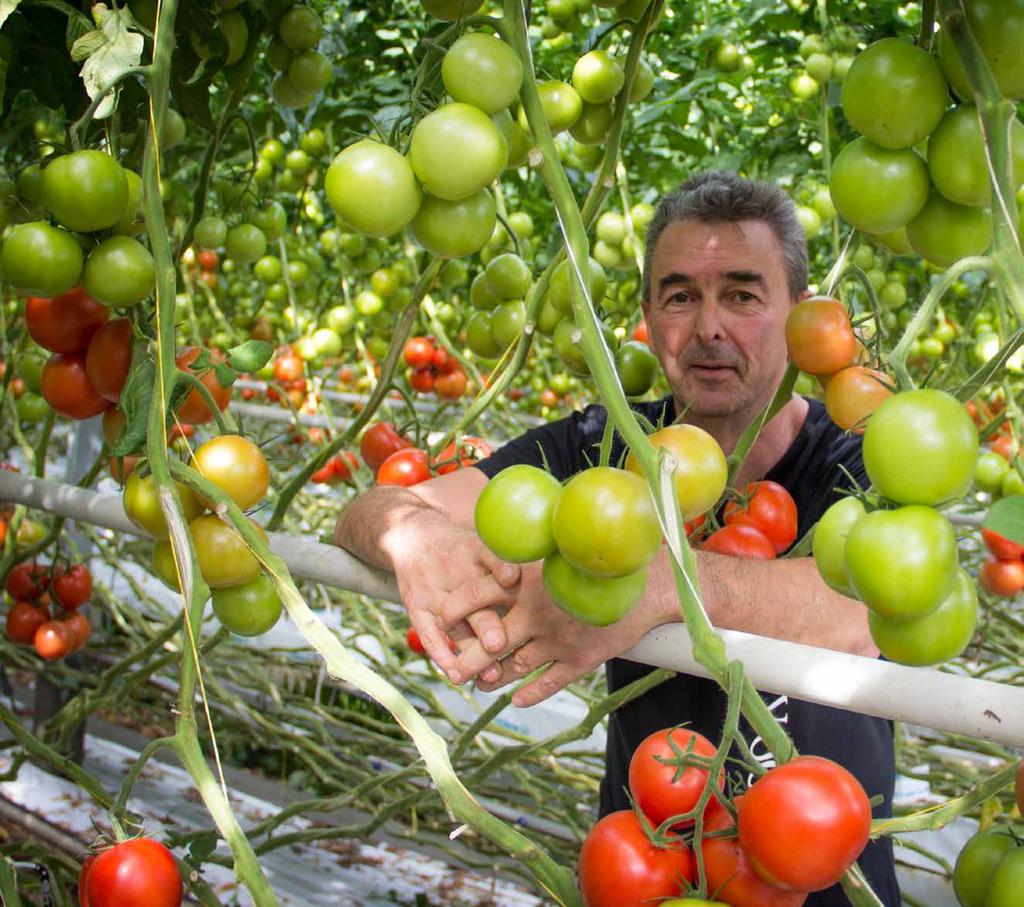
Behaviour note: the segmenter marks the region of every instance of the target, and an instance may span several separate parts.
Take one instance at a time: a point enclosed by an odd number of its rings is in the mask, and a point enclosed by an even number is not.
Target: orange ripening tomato
[[[645,320],[642,320],[635,328],[632,334],[632,339],[650,345],[649,334],[648,328]]]
[[[472,465],[491,455],[492,451],[489,444],[481,438],[470,436],[464,436],[458,446],[459,457],[456,461],[457,446],[454,441],[447,445],[435,459],[433,465],[439,475],[444,475]]]
[[[461,369],[443,372],[434,379],[434,391],[440,398],[452,400],[459,399],[467,391],[468,380],[466,374]]]
[[[983,540],[990,553],[996,558],[1003,560],[1019,560],[1024,559],[1024,546],[1009,539],[989,529],[982,529]]]
[[[856,357],[858,344],[845,306],[838,300],[826,297],[813,297],[795,305],[787,319],[785,332],[790,361],[800,370],[816,376],[830,375],[852,364]]]
[[[989,558],[982,566],[979,576],[979,581],[982,587],[991,594],[1001,597],[1011,597],[1016,595],[1024,589],[1024,563],[1020,560],[1001,560],[997,558]]]
[[[776,555],[775,547],[761,530],[751,525],[734,524],[723,527],[710,535],[701,546],[701,550],[729,556],[752,559],[774,559]]]
[[[377,472],[377,483],[381,485],[399,485],[408,487],[430,479],[429,457],[427,452],[413,447],[409,447],[397,451],[389,456],[381,465]]]
[[[207,423],[213,419],[213,414],[197,390],[193,389],[186,398],[177,414],[180,421],[194,425]],[[223,411],[229,404],[233,388],[222,386],[216,376],[214,369],[210,368],[200,379],[211,395],[219,410]],[[191,364],[200,356],[201,348],[192,346],[183,348],[176,358],[177,368],[192,372]],[[211,361],[215,364],[222,362],[227,358],[219,350],[209,349]]]
[[[834,423],[842,429],[860,434],[864,433],[869,415],[893,393],[891,382],[883,373],[863,366],[849,366],[832,375],[825,388],[825,403],[827,412]]]
[[[748,525],[760,530],[773,544],[777,555],[782,553],[795,541],[798,527],[798,515],[795,502],[787,490],[779,484],[771,481],[750,482],[745,489],[746,503],[731,501],[725,506],[724,521],[727,525]]]

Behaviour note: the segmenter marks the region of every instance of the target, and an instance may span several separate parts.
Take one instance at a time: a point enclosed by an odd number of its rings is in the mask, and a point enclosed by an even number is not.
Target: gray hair
[[[708,171],[693,176],[661,200],[647,229],[643,286],[643,298],[650,301],[651,283],[651,265],[654,251],[663,231],[674,223],[691,220],[706,224],[731,223],[748,220],[762,221],[772,229],[782,251],[789,290],[794,299],[808,288],[808,261],[805,234],[796,216],[794,203],[784,191],[768,183],[746,179],[728,171]]]

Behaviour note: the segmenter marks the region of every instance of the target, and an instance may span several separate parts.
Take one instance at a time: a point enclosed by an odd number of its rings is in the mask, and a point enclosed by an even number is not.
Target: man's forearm
[[[403,522],[418,512],[433,509],[423,499],[402,487],[394,486],[377,486],[351,501],[339,516],[334,533],[334,542],[364,562],[380,569],[393,570],[394,566],[391,556],[391,545]]]
[[[705,608],[711,621],[716,627],[730,629],[873,657],[878,654],[869,634],[866,609],[862,604],[832,591],[823,583],[811,558],[799,558],[764,561],[734,558],[703,552],[696,552],[698,572]],[[649,569],[648,596],[662,623],[682,620],[667,550],[662,550]]]

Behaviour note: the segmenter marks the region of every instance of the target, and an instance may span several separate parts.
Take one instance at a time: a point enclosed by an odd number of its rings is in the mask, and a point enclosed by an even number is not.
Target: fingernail
[[[448,675],[450,681],[455,684],[459,684],[463,681],[460,673],[458,670],[452,669]]]
[[[499,648],[502,644],[502,638],[500,634],[496,632],[489,632],[484,635],[483,642],[486,648],[493,650]]]
[[[489,667],[480,675],[485,682],[492,682],[498,679],[499,675],[497,668],[493,667]]]

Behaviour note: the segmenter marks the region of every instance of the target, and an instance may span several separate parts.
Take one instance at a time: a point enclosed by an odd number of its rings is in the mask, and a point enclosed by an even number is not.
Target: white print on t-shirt
[[[765,770],[775,767],[777,763],[774,755],[765,745],[760,735],[757,735],[749,745],[750,752],[757,761]],[[788,696],[781,695],[768,705],[768,709],[776,718],[781,725],[787,725],[789,717],[788,710]],[[750,774],[747,780],[748,787],[752,785],[756,779],[754,775]]]

